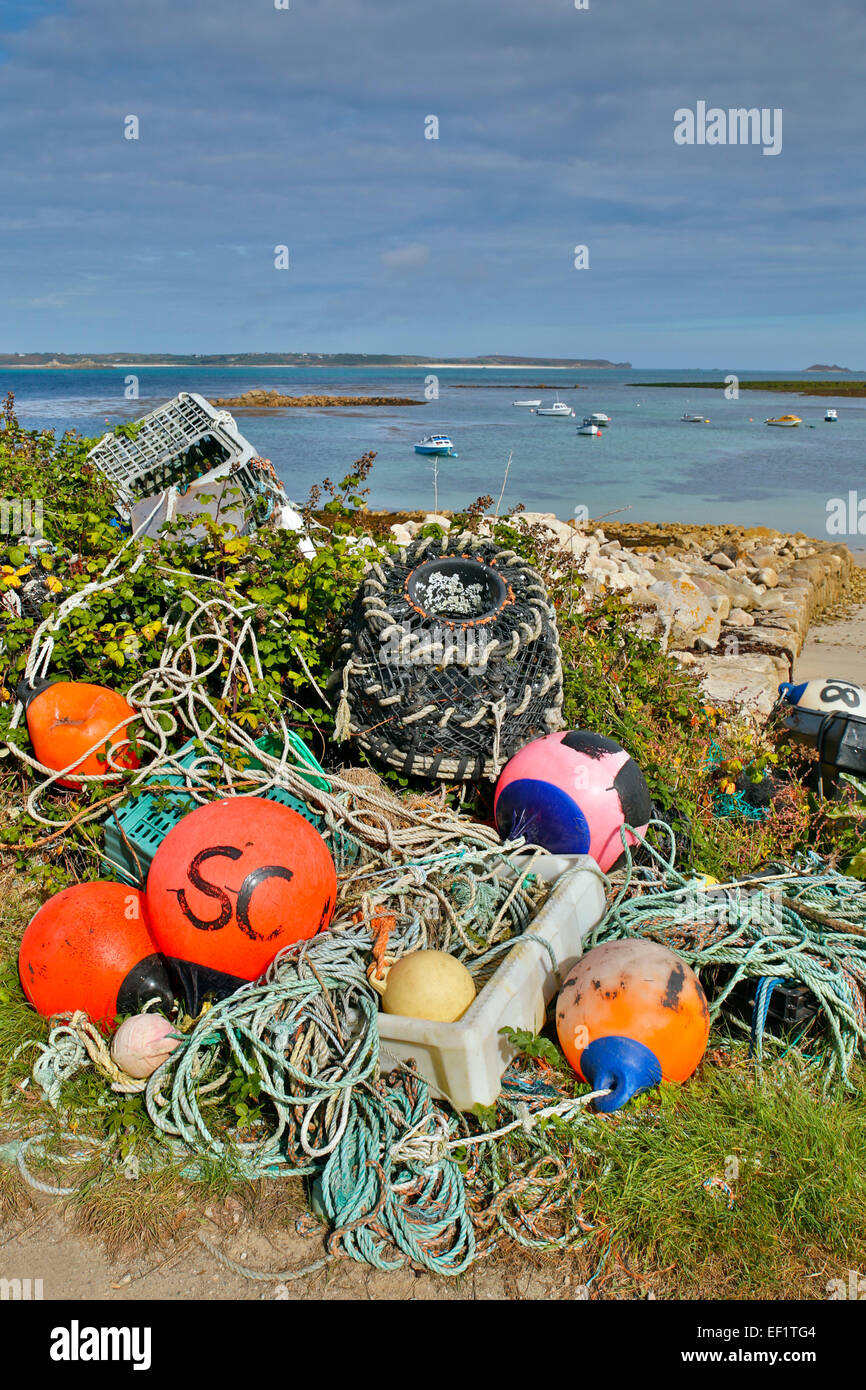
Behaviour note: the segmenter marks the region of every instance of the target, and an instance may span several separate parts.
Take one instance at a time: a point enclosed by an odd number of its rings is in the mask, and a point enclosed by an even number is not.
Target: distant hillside
[[[837,372],[849,372],[851,369],[834,364],[833,365],[821,364],[814,364],[804,369],[804,371]]]
[[[419,355],[287,353],[196,354],[141,353],[131,351],[106,354],[47,353],[0,353],[0,367],[104,367],[161,365],[219,367],[289,366],[305,367],[406,366],[439,363],[443,365],[500,366],[518,365],[571,368],[609,368],[630,369],[630,362],[614,363],[605,359],[569,359],[496,355],[461,358],[428,357]]]

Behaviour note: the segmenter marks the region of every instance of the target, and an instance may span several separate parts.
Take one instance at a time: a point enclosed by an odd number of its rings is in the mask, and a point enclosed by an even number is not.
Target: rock
[[[733,627],[751,627],[755,625],[755,620],[753,616],[741,608],[733,608],[729,613],[727,620],[728,624]]]
[[[666,626],[666,647],[673,650],[700,647],[714,647],[719,639],[721,628],[721,618],[714,609],[711,600],[689,578],[683,577],[675,580],[665,580],[651,584],[649,591],[655,597],[657,606]]]
[[[757,578],[758,582],[768,588],[773,588],[777,586],[779,582],[779,576],[776,570],[768,566],[758,570]]]
[[[765,546],[759,546],[751,550],[748,557],[751,563],[754,567],[759,568],[765,565],[776,562],[777,558],[777,553],[775,549]]]
[[[409,530],[407,526],[399,523],[390,526],[390,531],[396,543],[401,546],[407,546],[411,544],[414,538],[414,533]]]
[[[731,608],[731,602],[726,594],[711,596],[711,602],[720,619],[723,623],[728,620]]]
[[[426,515],[422,524],[424,526],[434,524],[439,526],[442,530],[446,532],[450,531],[451,524],[448,518],[440,514],[431,513]]]
[[[716,551],[709,559],[709,563],[714,565],[718,568],[728,570],[734,568],[734,560],[727,554],[722,551]]]
[[[760,613],[777,611],[786,612],[790,610],[799,610],[798,596],[796,592],[790,588],[770,590],[761,595],[758,609]],[[800,599],[806,594],[801,591]]]
[[[802,646],[802,640],[798,633],[775,627],[757,625],[741,635],[740,646],[743,651],[771,653],[787,659],[791,668]]]
[[[257,388],[243,393],[239,397],[218,398],[213,402],[217,407],[240,410],[245,409],[257,410],[291,408],[367,406],[414,406],[423,405],[424,401],[412,398],[364,396],[307,395],[300,397],[290,397],[273,390]]]
[[[779,682],[790,679],[790,663],[786,658],[767,654],[737,652],[729,656],[720,655],[690,656],[687,669],[700,680],[702,689],[709,703],[736,706],[764,716],[769,715],[776,701]]]

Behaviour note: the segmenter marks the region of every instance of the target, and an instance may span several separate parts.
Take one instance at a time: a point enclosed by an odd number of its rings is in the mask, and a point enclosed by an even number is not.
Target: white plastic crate
[[[414,1059],[421,1075],[429,1082],[432,1094],[446,1098],[459,1110],[471,1110],[476,1104],[491,1105],[500,1091],[501,1077],[515,1054],[499,1030],[506,1027],[539,1031],[544,1023],[546,1007],[557,991],[558,984],[549,953],[539,942],[519,938],[460,1021],[448,1024],[379,1012],[381,1067]],[[548,943],[555,954],[561,982],[583,953],[583,939],[600,920],[605,910],[604,882],[594,861],[587,856],[576,856],[575,867],[563,874],[527,931]]]
[[[87,457],[115,486],[118,510],[128,517],[135,499],[155,495],[171,484],[189,451],[207,439],[214,441],[222,455],[221,460],[206,473],[218,477],[255,457],[256,449],[241,435],[230,412],[212,406],[205,398],[194,393],[182,393],[144,416],[135,440],[117,437],[112,433],[106,433]]]
[[[161,526],[179,514],[200,515],[207,513],[242,530],[246,525],[243,502],[265,493],[278,528],[302,532],[299,549],[309,559],[316,554],[315,546],[304,530],[304,520],[291,504],[275,474],[259,460],[256,448],[241,434],[230,412],[215,407],[199,394],[182,392],[143,417],[135,440],[106,433],[87,457],[114,486],[116,511],[134,529],[145,528],[145,534],[156,537]],[[209,493],[219,481],[224,484],[222,492]]]

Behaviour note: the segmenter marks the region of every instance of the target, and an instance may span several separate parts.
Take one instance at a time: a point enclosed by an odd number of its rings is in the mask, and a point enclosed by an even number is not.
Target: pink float
[[[494,808],[497,828],[505,841],[523,836],[528,843],[540,845],[554,854],[589,854],[606,873],[623,854],[622,827],[628,824],[642,837],[652,814],[651,800],[643,774],[625,749],[612,740],[589,731],[579,730],[543,736],[525,745],[508,761],[498,780]],[[627,832],[629,846],[638,842]]]

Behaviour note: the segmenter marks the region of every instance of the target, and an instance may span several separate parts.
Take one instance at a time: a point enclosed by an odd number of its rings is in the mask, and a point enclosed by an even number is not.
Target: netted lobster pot
[[[439,540],[423,539],[372,566],[357,596],[344,631],[342,689],[336,732],[338,740],[350,737],[376,760],[412,775],[449,780],[495,779],[503,764],[526,741],[561,728],[562,677],[558,638],[552,606],[538,572],[516,554],[466,532]]]

